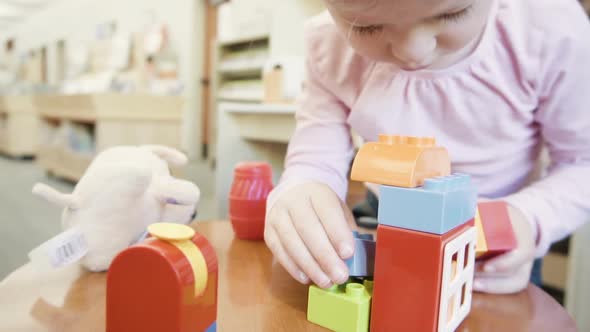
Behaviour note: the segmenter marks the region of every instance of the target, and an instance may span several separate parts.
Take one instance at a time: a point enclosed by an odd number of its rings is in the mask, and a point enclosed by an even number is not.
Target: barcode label
[[[73,236],[70,241],[56,248],[54,254],[52,258],[52,264],[54,267],[58,267],[66,265],[71,263],[77,260],[86,254],[87,248],[84,238],[81,234],[76,234],[76,236]]]
[[[65,266],[75,262],[82,258],[88,251],[88,247],[84,236],[78,228],[72,228],[52,238],[30,252],[29,256],[32,262],[45,265],[49,265],[53,268],[57,268]]]
[[[51,258],[51,264],[54,267],[59,267],[67,265],[76,261],[84,256],[88,252],[88,248],[82,234],[75,232],[73,232],[55,242],[56,246],[49,249],[49,254]],[[69,233],[67,232],[62,234]]]

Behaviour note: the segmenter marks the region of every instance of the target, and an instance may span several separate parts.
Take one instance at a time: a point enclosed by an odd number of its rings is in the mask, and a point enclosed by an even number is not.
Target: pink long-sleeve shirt
[[[406,72],[391,64],[373,62],[355,53],[338,31],[328,13],[313,18],[306,26],[306,79],[296,115],[297,127],[289,145],[285,169],[279,184],[269,197],[269,209],[288,187],[301,182],[318,181],[327,184],[344,200],[347,191],[349,166],[354,153],[351,130],[367,141],[375,141],[380,133],[436,137],[438,144],[447,148],[451,157],[453,171],[471,174],[481,197],[501,198],[521,210],[528,220],[537,224],[538,234],[537,256],[545,255],[551,243],[564,237],[590,218],[590,23],[576,0],[493,0],[495,4],[478,45],[468,57],[447,69]],[[551,161],[547,177],[527,186],[527,177],[534,168],[543,142],[547,145]]]

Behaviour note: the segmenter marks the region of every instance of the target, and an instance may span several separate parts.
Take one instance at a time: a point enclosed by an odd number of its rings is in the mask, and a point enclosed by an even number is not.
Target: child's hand
[[[501,294],[518,292],[526,288],[529,282],[532,267],[534,259],[535,243],[535,231],[532,226],[518,209],[507,204],[509,214],[517,241],[517,248],[511,251],[477,265],[473,287],[475,291]]]
[[[266,244],[280,263],[294,278],[302,283],[308,283],[310,279],[317,285],[326,289],[334,283],[340,284],[345,282],[348,277],[348,270],[343,260],[352,256],[354,249],[354,240],[346,219],[345,206],[334,192],[326,185],[312,182],[298,185],[281,194],[279,199],[272,208],[267,217],[264,236]]]

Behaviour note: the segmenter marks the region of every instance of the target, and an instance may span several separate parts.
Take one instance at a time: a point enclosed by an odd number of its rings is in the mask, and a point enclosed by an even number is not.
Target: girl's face
[[[327,7],[338,27],[347,37],[352,47],[360,54],[377,61],[393,63],[406,70],[438,69],[450,66],[463,58],[473,50],[485,26],[493,0],[326,0]]]

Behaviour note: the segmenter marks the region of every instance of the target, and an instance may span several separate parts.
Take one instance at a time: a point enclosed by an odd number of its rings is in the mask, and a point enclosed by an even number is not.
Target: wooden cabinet
[[[126,145],[160,144],[180,149],[181,141],[182,113],[183,99],[177,96],[129,95],[107,93],[105,94],[70,95],[40,95],[34,99],[41,118],[41,137],[39,144],[38,164],[51,174],[74,181],[80,178],[96,153],[113,146]],[[89,138],[80,143],[67,132],[68,127],[76,127],[85,129],[85,133]]]
[[[33,103],[33,98],[29,96],[16,96],[6,96],[0,97],[0,153],[15,157],[27,157],[34,156],[37,152],[39,121],[39,117],[35,110]]]

